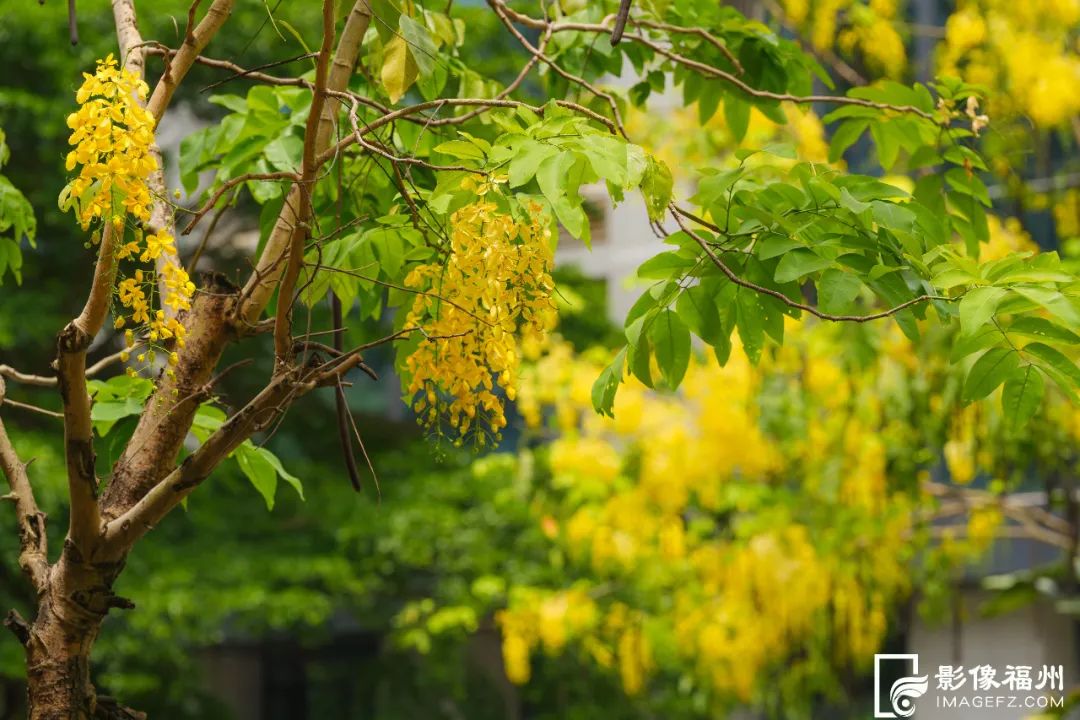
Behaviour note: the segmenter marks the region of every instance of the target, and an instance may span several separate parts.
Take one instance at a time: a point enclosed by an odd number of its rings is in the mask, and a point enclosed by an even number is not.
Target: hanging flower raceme
[[[75,147],[66,157],[66,168],[69,172],[79,168],[79,175],[64,189],[77,211],[80,224],[86,230],[95,219],[109,219],[119,228],[128,214],[140,222],[148,221],[151,198],[146,179],[157,167],[151,151],[154,135],[155,119],[143,106],[148,90],[146,83],[129,70],[119,68],[111,53],[106,59],[99,61],[94,75],[84,74],[85,81],[75,95],[80,109],[68,116],[67,123],[72,132],[68,143]]]
[[[407,319],[408,325],[421,328],[425,334],[418,347],[407,357],[406,364],[411,381],[407,388],[421,423],[441,437],[444,418],[457,438],[472,437],[479,447],[496,438],[506,424],[503,397],[514,400],[516,379],[524,345],[534,347],[543,342],[556,317],[552,295],[550,229],[543,220],[542,207],[534,203],[525,209],[523,221],[516,219],[484,196],[493,186],[487,182],[476,189],[482,199],[455,212],[452,217],[449,253],[441,261],[419,266],[408,274],[404,284],[418,293]]]
[[[169,340],[176,348],[184,345],[186,330],[175,314],[190,309],[195,286],[179,263],[173,235],[163,229],[149,234],[143,227],[150,221],[151,195],[147,180],[158,167],[152,151],[155,123],[153,115],[143,107],[148,91],[147,85],[134,73],[119,66],[111,54],[98,62],[95,74],[87,74],[75,97],[80,107],[66,119],[72,132],[68,143],[75,147],[66,157],[66,170],[79,172],[60,195],[61,208],[74,207],[80,225],[87,231],[97,220],[111,224],[117,261],[150,264],[150,269],[137,268],[130,273],[121,265],[115,290],[117,305],[114,328],[125,329],[125,361],[136,346],[145,343],[150,346],[136,356],[139,364],[150,365],[156,360],[155,347]],[[165,348],[170,364],[178,362],[177,353]],[[160,258],[165,258],[158,276],[153,267]],[[90,236],[95,245],[100,241],[100,229]],[[128,367],[128,374],[136,374],[134,368]]]

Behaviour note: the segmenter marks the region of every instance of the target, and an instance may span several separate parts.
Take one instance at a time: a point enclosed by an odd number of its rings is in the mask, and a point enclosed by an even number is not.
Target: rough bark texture
[[[138,718],[143,716],[110,699],[97,697],[89,675],[89,655],[105,615],[113,608],[131,608],[134,604],[112,593],[113,584],[123,566],[129,548],[103,545],[104,527],[98,521],[88,542],[76,542],[69,536],[58,563],[46,571],[39,590],[37,615],[31,625],[12,615],[6,623],[27,648],[28,716],[33,720]],[[227,326],[237,290],[220,276],[207,276],[185,322],[190,329],[174,379],[162,376],[157,393],[149,403],[103,497],[112,513],[118,515],[172,469],[199,403],[209,395],[212,373],[226,343],[234,336]],[[93,451],[90,442],[67,455],[80,460],[68,471],[82,482],[93,483]],[[5,470],[18,482],[25,470],[13,456],[5,464]],[[61,359],[77,350],[64,345],[74,323],[60,335]],[[72,391],[61,372],[59,387],[68,405]],[[27,522],[37,515],[27,510]]]
[[[229,316],[236,299],[236,290],[222,275],[207,275],[189,313],[181,320],[189,329],[184,348],[176,349],[180,359],[175,368],[175,379],[163,376],[140,419],[133,435],[115,466],[112,478],[102,497],[103,514],[106,519],[113,519],[131,507],[173,467],[199,404],[207,399],[210,389],[208,383],[226,345],[234,336],[229,323]]]
[[[47,588],[40,598],[37,617],[26,633],[27,676],[29,693],[28,716],[31,720],[44,720],[140,717],[137,713],[107,700],[99,701],[90,679],[89,666],[90,652],[106,613],[113,607],[130,608],[132,603],[114,595],[111,589],[122,563],[97,563],[82,557],[72,543],[67,543],[59,561],[52,570]]]
[[[244,440],[281,415],[295,397],[316,387],[335,386],[346,371],[363,363],[358,352],[345,354],[323,365],[296,367],[290,362],[277,369],[267,386],[177,467],[176,460],[191,427],[197,407],[212,394],[215,369],[227,344],[254,330],[283,273],[289,239],[300,224],[302,187],[296,183],[244,292],[217,275],[206,276],[189,312],[180,318],[187,330],[185,346],[176,348],[175,377],[162,374],[99,499],[86,377],[86,349],[104,323],[117,271],[113,239],[108,226],[104,232],[92,288],[84,310],[58,337],[57,383],[63,400],[71,517],[68,536],[58,562],[49,566],[43,515],[37,508],[27,474],[0,422],[0,466],[9,482],[20,523],[21,563],[37,595],[37,614],[31,624],[12,611],[4,623],[27,649],[28,717],[34,720],[139,718],[144,716],[96,693],[90,677],[90,653],[106,614],[113,608],[132,608],[134,604],[113,594],[112,588],[134,543],[206,478],[220,462]],[[368,0],[357,0],[345,21],[336,52],[330,60],[334,23],[333,2],[324,2],[326,35],[321,54],[321,83],[329,93],[346,88],[372,17]],[[235,0],[215,0],[202,21],[192,29],[198,3],[192,5],[183,47],[172,59],[147,106],[157,119],[164,112],[174,91],[198,55],[227,18]],[[128,69],[142,76],[144,55],[132,0],[112,0],[121,54]],[[329,146],[340,101],[330,99],[306,126],[305,151],[308,185],[315,181],[316,158]],[[154,227],[169,227],[168,211],[155,206]],[[152,182],[160,186],[162,177],[156,172]],[[52,384],[47,377],[36,384]]]

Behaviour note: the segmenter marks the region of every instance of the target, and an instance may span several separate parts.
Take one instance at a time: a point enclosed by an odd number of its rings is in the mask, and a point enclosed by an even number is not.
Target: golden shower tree
[[[554,6],[489,0],[487,8],[515,48],[516,71],[501,81],[482,76],[463,60],[470,39],[467,9],[386,0],[322,1],[321,35],[307,58],[314,68],[294,77],[274,68],[250,69],[204,53],[228,22],[234,1],[193,2],[179,48],[141,37],[132,0],[113,0],[118,52],[92,67],[73,100],[66,165],[73,178],[60,192],[61,207],[72,211],[93,253],[84,309],[58,333],[53,374],[1,368],[8,382],[57,387],[62,400],[69,511],[64,547],[50,552],[29,469],[0,424],[0,460],[19,522],[19,562],[38,597],[34,619],[9,614],[6,623],[25,646],[31,718],[138,717],[138,713],[94,692],[89,652],[109,610],[134,606],[111,589],[138,541],[232,457],[269,497],[278,477],[299,485],[271,453],[250,441],[281,420],[296,399],[319,388],[340,389],[354,370],[376,379],[363,354],[373,346],[394,342],[407,400],[435,439],[481,447],[499,441],[524,353],[543,342],[554,321],[552,254],[559,229],[588,243],[590,228],[581,187],[601,183],[614,203],[640,192],[661,251],[638,271],[654,283],[626,317],[625,346],[592,387],[593,407],[610,415],[618,388],[629,373],[646,387],[675,391],[688,371],[694,335],[726,362],[734,335],[755,363],[768,343],[783,341],[786,316],[856,323],[892,319],[911,337],[927,318],[961,325],[952,358],[965,364],[964,397],[979,401],[1001,386],[1005,410],[1021,420],[1037,412],[1050,379],[1072,396],[1080,374],[1065,352],[1080,328],[1076,278],[1053,253],[1015,253],[980,261],[990,203],[976,140],[987,124],[980,88],[947,77],[929,86],[888,82],[839,94],[813,94],[814,79],[831,86],[828,75],[795,44],[722,4],[700,0]],[[781,123],[812,105],[829,109],[833,160],[868,133],[883,167],[927,168],[910,193],[876,179],[797,158],[789,147],[743,148],[728,165],[701,168],[695,194],[679,199],[669,168],[623,121],[629,110],[664,92],[679,92],[704,123],[720,112],[735,141],[742,142],[754,112]],[[219,124],[191,135],[181,147],[180,173],[191,190],[202,172],[214,175],[198,206],[181,210],[171,198],[153,133],[196,62],[254,84],[246,94],[215,98],[228,112]],[[269,218],[243,284],[212,274],[194,282],[181,264],[175,241],[245,192]],[[273,336],[273,370],[260,392],[227,413],[215,396],[223,351],[262,333]],[[115,464],[102,474],[95,459],[95,436],[112,431],[93,408],[119,402],[139,409],[138,423]],[[343,347],[342,317],[385,318],[394,329],[354,347]],[[328,330],[295,321],[298,311],[328,299],[336,311]],[[92,340],[114,331],[118,351],[88,365]],[[12,258],[32,228],[24,221],[0,246]],[[127,374],[104,383],[89,378],[119,363]],[[639,79],[627,89],[610,83],[625,73]]]

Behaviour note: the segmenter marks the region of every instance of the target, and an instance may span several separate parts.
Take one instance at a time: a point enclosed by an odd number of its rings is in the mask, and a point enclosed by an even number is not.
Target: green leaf
[[[266,456],[261,453],[249,440],[239,446],[234,454],[240,468],[265,501],[268,510],[272,510],[274,506],[278,474],[276,469]]]
[[[627,142],[614,137],[598,136],[589,136],[582,145],[581,151],[585,156],[596,175],[617,187],[622,188],[627,186],[628,173],[627,164],[628,159]]]
[[[1058,350],[1042,343],[1032,343],[1025,346],[1022,351],[1038,359],[1040,363],[1052,369],[1072,382],[1076,387],[1080,387],[1080,370],[1074,362]]]
[[[916,214],[899,203],[875,200],[871,201],[873,220],[883,227],[906,232],[914,232]]]
[[[614,359],[601,373],[593,385],[591,394],[593,406],[597,413],[610,417],[614,417],[613,410],[613,405],[618,387],[623,378],[627,351],[626,346],[619,351]]]
[[[716,84],[704,83],[697,101],[698,107],[698,116],[699,122],[703,125],[707,123],[714,115],[719,104],[722,92]],[[725,100],[725,115],[727,110],[727,104]]]
[[[644,262],[637,270],[638,277],[645,279],[667,279],[677,275],[682,275],[683,272],[697,263],[694,259],[683,256],[677,251],[669,251],[657,255]]]
[[[748,129],[751,107],[748,103],[732,95],[728,95],[724,100],[724,117],[735,143],[740,143],[744,138]]]
[[[303,141],[295,135],[288,134],[279,136],[267,144],[263,151],[270,165],[276,170],[287,172],[296,172],[301,165],[303,149]]]
[[[871,135],[875,142],[880,165],[885,170],[889,170],[895,164],[899,151],[899,140],[897,132],[889,124],[881,123],[875,123],[870,127]]]
[[[1029,364],[1020,368],[1006,380],[1003,390],[1002,399],[1002,407],[1004,411],[1006,422],[1010,430],[1015,431],[1023,427],[1033,417],[1041,402],[1045,389],[1045,382],[1041,373],[1034,365]]]
[[[938,289],[945,290],[958,286],[974,284],[980,281],[979,277],[964,269],[952,267],[935,274],[931,280],[931,284]]]
[[[226,419],[226,415],[223,410],[207,402],[202,404],[197,409],[193,421],[191,431],[200,442],[205,442],[210,433],[220,428]]]
[[[676,304],[676,310],[680,317],[695,335],[711,345],[721,342],[717,337],[724,332],[716,303],[716,299],[709,285],[703,283],[691,286],[679,294]]]
[[[409,52],[418,69],[420,75],[427,76],[433,72],[434,65],[440,62],[437,49],[426,27],[407,15],[401,15],[399,19],[399,25],[401,36],[409,48]]]
[[[516,147],[509,164],[508,172],[509,178],[509,184],[511,188],[519,187],[530,181],[536,174],[538,168],[541,163],[559,152],[557,148],[550,144],[541,142],[531,139],[527,139]]]
[[[1062,327],[1045,318],[1032,316],[1017,318],[1006,330],[1011,333],[1034,337],[1069,344],[1080,344],[1080,335]]]
[[[466,140],[452,140],[437,145],[434,149],[435,151],[449,155],[459,159],[465,159],[485,161],[485,155],[482,149],[475,144]]]
[[[986,325],[974,332],[974,334],[961,336],[953,347],[949,357],[953,363],[958,362],[969,355],[997,344],[1003,340],[1001,333],[995,325]]]
[[[980,287],[967,292],[959,302],[959,311],[961,326],[964,333],[969,334],[973,333],[987,323],[993,316],[998,306],[1006,294],[1006,289],[995,287]]]
[[[649,218],[654,221],[658,221],[662,219],[672,198],[673,186],[673,178],[669,169],[664,162],[649,154],[647,163],[647,167],[641,182],[641,190],[645,200]]]
[[[392,103],[397,103],[413,84],[418,76],[418,65],[408,45],[401,36],[395,35],[386,45],[383,63],[380,73],[382,83]]]
[[[690,331],[675,311],[665,308],[656,315],[649,329],[649,333],[659,368],[669,389],[674,390],[681,383],[689,363],[691,344]]]
[[[126,417],[140,415],[145,403],[132,397],[119,401],[110,401],[94,402],[91,409],[91,419],[97,432],[101,436],[107,435],[117,421]]]
[[[654,315],[646,314],[633,322],[624,330],[628,340],[628,360],[631,373],[647,387],[652,388],[654,384],[651,372],[650,360],[652,356],[652,349],[648,333],[643,332],[647,323]]]
[[[301,481],[295,476],[285,470],[279,458],[266,448],[261,447],[257,449],[259,453],[274,468],[277,474],[295,489],[295,490],[303,501],[305,498]]]
[[[1012,348],[992,348],[978,358],[972,366],[965,381],[963,396],[966,401],[978,400],[987,396],[1018,368],[1020,360],[1019,356]]]
[[[960,168],[951,168],[945,172],[945,181],[958,192],[974,197],[986,207],[991,207],[991,201],[985,184],[976,176]]]
[[[830,142],[828,157],[829,162],[834,163],[840,159],[845,151],[859,139],[869,125],[869,121],[861,118],[847,120],[837,128]]]
[[[755,253],[759,260],[767,260],[784,254],[793,249],[803,247],[803,244],[796,239],[785,234],[775,233],[771,233],[760,236],[755,249]]]
[[[696,194],[691,197],[691,201],[702,207],[710,207],[722,201],[726,204],[725,196],[733,185],[737,182],[744,172],[743,168],[736,168],[727,171],[711,174],[707,174],[699,181]]]
[[[371,23],[378,35],[384,42],[388,42],[395,34],[395,28],[399,27],[399,19],[401,11],[397,0],[369,0],[373,16],[379,19]]]
[[[584,173],[585,160],[573,153],[567,152],[551,156],[539,165],[536,177],[542,192],[551,205],[557,218],[571,235],[582,240],[588,245],[589,239],[589,220],[581,206],[582,198],[577,192]]]
[[[846,188],[841,190],[839,204],[859,216],[866,211],[871,209],[871,204],[860,201],[853,196]]]
[[[819,271],[832,265],[833,261],[819,256],[809,250],[803,249],[793,249],[783,255],[776,268],[774,278],[777,283],[784,283],[794,281],[812,273]]]
[[[142,413],[146,401],[153,389],[153,383],[143,378],[120,375],[106,381],[92,380],[88,382],[88,389],[93,398],[91,410],[91,419],[99,436],[106,436],[118,420]]]
[[[834,268],[830,268],[824,271],[818,280],[817,285],[819,305],[824,312],[835,314],[843,314],[851,311],[854,301],[858,294],[862,284],[858,277],[850,273],[846,273]]]
[[[736,295],[737,304],[736,327],[745,353],[752,364],[756,365],[760,358],[764,345],[764,330],[763,321],[764,311],[757,293],[745,288],[740,288]]]
[[[742,162],[759,153],[765,153],[787,159],[797,159],[797,153],[794,147],[791,143],[770,143],[759,149],[745,148],[739,148],[734,152],[736,159]],[[764,109],[760,104],[757,108]]]
[[[1080,326],[1080,313],[1071,301],[1059,291],[1040,287],[1011,286],[1012,291],[1043,307],[1058,319],[1073,327]]]

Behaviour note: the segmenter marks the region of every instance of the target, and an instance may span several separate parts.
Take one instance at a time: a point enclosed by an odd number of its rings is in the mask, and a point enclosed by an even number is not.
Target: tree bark
[[[223,275],[209,274],[204,277],[191,309],[182,319],[189,332],[184,348],[176,348],[180,361],[175,367],[175,377],[161,375],[154,394],[139,418],[137,428],[114,468],[112,476],[102,496],[103,514],[108,520],[120,515],[132,506],[175,465],[177,456],[188,433],[199,404],[210,396],[208,383],[225,347],[236,336],[228,318],[236,300],[236,290]]]
[[[37,615],[32,625],[13,629],[25,645],[27,662],[28,716],[29,720],[97,720],[146,717],[103,697],[98,697],[90,678],[90,654],[105,615],[113,607],[131,608],[131,602],[112,594],[112,585],[121,568],[121,563],[95,563],[82,557],[70,542],[51,572],[48,584],[39,599]]]
[[[245,291],[240,291],[218,275],[209,277],[182,320],[189,331],[183,348],[177,344],[174,375],[161,376],[99,500],[92,447],[91,400],[86,389],[85,348],[104,323],[116,267],[108,224],[95,270],[95,283],[83,312],[60,337],[57,380],[63,397],[71,515],[68,538],[57,564],[48,566],[43,514],[38,510],[28,478],[0,423],[0,469],[9,480],[20,523],[21,564],[37,595],[37,615],[30,624],[13,611],[5,622],[26,649],[29,719],[34,720],[129,720],[146,717],[96,692],[90,677],[90,654],[106,614],[113,608],[132,608],[134,604],[115,595],[111,590],[135,541],[192,491],[237,445],[278,417],[295,397],[314,388],[339,383],[342,374],[363,363],[359,351],[345,353],[324,367],[279,367],[263,391],[230,418],[178,467],[176,461],[200,403],[210,397],[216,378],[212,375],[228,342],[260,330],[258,320],[279,283],[292,236],[303,216],[301,201],[311,188],[294,185]],[[322,97],[329,91],[340,92],[346,88],[372,17],[369,0],[355,0],[330,63],[334,25],[333,2],[324,2],[324,39],[312,119],[305,132],[305,170],[309,184],[314,184],[316,161],[329,145],[340,100]],[[202,21],[191,31],[197,4],[192,6],[184,47],[173,57],[147,108],[159,119],[177,85],[228,14],[234,0],[216,0]],[[132,0],[112,0],[120,48],[126,69],[142,77],[144,57]],[[0,378],[0,400],[5,390]]]

